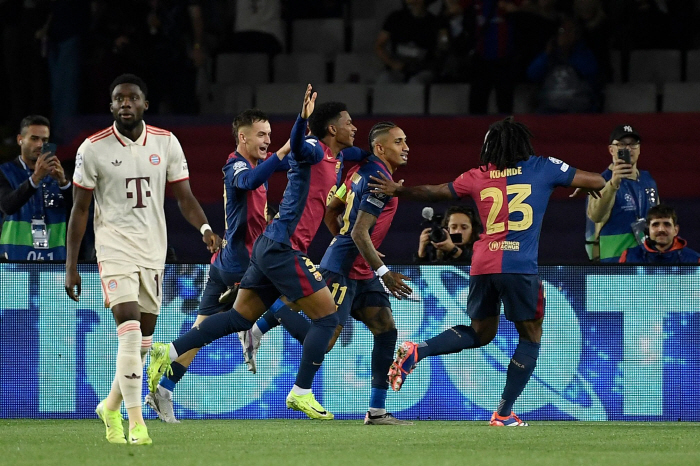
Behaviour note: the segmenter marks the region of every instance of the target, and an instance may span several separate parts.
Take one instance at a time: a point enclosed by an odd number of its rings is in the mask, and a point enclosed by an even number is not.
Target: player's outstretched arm
[[[310,83],[307,87],[301,112],[292,129],[290,137],[291,157],[300,162],[307,162],[313,164],[320,162],[324,155],[323,150],[314,138],[307,139],[306,135],[308,123],[307,120],[313,112],[317,93],[313,92]]]
[[[190,187],[189,181],[186,179],[171,184],[172,190],[178,202],[178,206],[182,214],[188,222],[196,228],[200,229],[209,223],[199,203],[194,196]],[[222,239],[209,228],[203,232],[203,241],[207,246],[208,250],[212,253],[216,252],[220,247]]]
[[[409,280],[409,278],[400,273],[389,271],[379,256],[371,240],[370,231],[377,221],[377,217],[360,209],[351,234],[353,240],[363,257],[381,278],[387,288],[396,299],[401,299],[410,295],[413,291],[403,280]]]
[[[452,200],[456,197],[449,187],[449,183],[445,183],[440,185],[425,185],[410,187],[403,186],[403,179],[397,183],[392,180],[383,173],[378,171],[378,177],[370,176],[371,181],[369,185],[372,189],[372,193],[382,193],[391,196],[400,197],[409,200],[425,201],[429,202],[447,200]]]
[[[80,245],[84,235],[89,215],[89,208],[92,197],[92,191],[74,185],[73,190],[73,204],[67,230],[66,246],[67,250],[66,265],[65,289],[69,297],[77,302],[81,293],[81,278],[77,270],[77,264]]]
[[[606,183],[604,179],[600,174],[577,169],[571,184],[570,186],[576,189],[570,197],[573,197],[580,192],[585,192],[596,198],[600,198],[600,191],[604,188]]]

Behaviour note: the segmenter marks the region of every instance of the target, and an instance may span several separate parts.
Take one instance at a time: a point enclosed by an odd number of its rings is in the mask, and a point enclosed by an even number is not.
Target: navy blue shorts
[[[228,287],[240,282],[244,273],[234,273],[226,272],[212,265],[209,269],[209,276],[204,290],[201,299],[198,312],[198,315],[210,316],[220,312],[225,311],[231,308],[234,303],[219,303],[219,297]]]
[[[240,288],[253,290],[257,293],[268,308],[282,295],[293,301],[310,295],[326,287],[326,283],[314,264],[305,254],[290,247],[261,235],[255,241],[252,252],[249,266],[242,279]]]
[[[520,274],[487,274],[470,276],[467,312],[471,319],[479,320],[500,315],[500,304],[503,303],[505,316],[510,321],[515,322],[540,319],[544,317],[545,297],[542,283],[538,275]]]
[[[330,290],[334,300],[338,308],[338,313],[340,324],[344,325],[350,315],[357,318],[354,314],[355,311],[370,307],[385,307],[390,308],[390,302],[382,284],[378,277],[362,280],[351,279],[346,276],[342,275],[321,268],[324,279]]]

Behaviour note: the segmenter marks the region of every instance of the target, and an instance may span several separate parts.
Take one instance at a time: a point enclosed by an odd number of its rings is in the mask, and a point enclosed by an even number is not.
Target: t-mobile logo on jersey
[[[150,181],[150,177],[138,177],[134,178],[126,178],[127,199],[132,199],[134,196],[134,192],[129,191],[129,185],[131,181],[134,181],[136,196],[136,205],[132,208],[145,208],[146,206],[143,202],[143,197],[151,197],[151,192],[148,188]],[[145,181],[145,185],[142,189],[143,184],[142,181]]]

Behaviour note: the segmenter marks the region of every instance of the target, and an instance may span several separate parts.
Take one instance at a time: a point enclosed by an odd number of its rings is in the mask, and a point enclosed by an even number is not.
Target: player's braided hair
[[[255,108],[245,110],[236,116],[232,124],[232,133],[234,138],[238,139],[238,130],[242,127],[252,126],[255,122],[260,121],[264,122],[269,120],[268,116],[261,110]]]
[[[123,74],[114,79],[110,86],[110,97],[117,85],[124,84],[133,84],[139,87],[145,98],[148,94],[148,87],[145,82],[139,77],[133,74],[126,73],[128,74]]]
[[[375,142],[379,136],[388,132],[393,128],[397,127],[396,124],[390,121],[383,121],[375,124],[370,130],[368,139],[369,143],[370,152],[374,154],[374,146]]]
[[[309,118],[309,127],[312,135],[316,136],[319,139],[323,139],[328,133],[328,126],[338,119],[342,111],[347,111],[347,107],[346,104],[339,102],[324,102],[324,103],[317,105],[313,112]]]
[[[530,156],[534,154],[534,149],[531,144],[530,140],[533,136],[529,129],[523,124],[519,122],[515,122],[512,116],[491,124],[480,153],[480,165],[482,170],[486,170],[489,164],[495,165],[498,170],[502,170],[508,167],[514,167],[518,161],[528,160]]]

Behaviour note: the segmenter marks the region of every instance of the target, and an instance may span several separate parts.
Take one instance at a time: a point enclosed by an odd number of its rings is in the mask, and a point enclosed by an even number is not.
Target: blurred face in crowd
[[[448,220],[447,227],[449,234],[456,234],[458,233],[462,235],[462,240],[456,245],[465,245],[469,240],[472,234],[472,224],[470,218],[466,214],[460,213],[452,213]]]
[[[144,111],[148,109],[148,102],[140,88],[136,84],[124,83],[116,86],[112,92],[110,108],[114,118],[118,126],[126,130],[130,131],[141,125]]]
[[[614,140],[612,144],[609,145],[609,151],[613,158],[613,163],[618,157],[618,149],[630,149],[630,160],[632,165],[636,166],[637,162],[640,152],[641,145],[637,139],[631,136],[627,136],[618,141],[619,140]]]
[[[271,127],[269,122],[258,120],[251,125],[242,127],[238,129],[238,140],[239,152],[245,157],[249,157],[255,160],[260,160],[265,159],[269,145],[271,144]]]
[[[670,248],[673,244],[675,238],[679,232],[679,226],[675,225],[672,218],[655,218],[650,221],[649,228],[649,235],[651,240],[656,242],[656,246],[660,251],[664,251]]]
[[[354,143],[354,140],[357,129],[352,123],[352,119],[347,111],[342,111],[337,121],[333,124],[329,125],[329,132],[335,135],[336,140],[341,146],[348,147],[352,147]]]
[[[49,140],[50,131],[48,127],[43,125],[31,125],[22,129],[22,133],[17,136],[17,142],[20,147],[22,159],[29,165],[33,165],[41,154],[42,145]]]
[[[403,130],[398,127],[394,127],[379,137],[375,143],[374,153],[378,155],[387,165],[392,174],[398,167],[407,165],[409,148],[407,144],[406,136]]]

